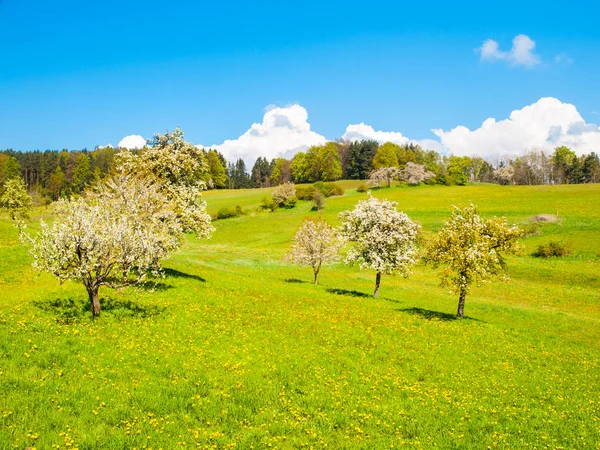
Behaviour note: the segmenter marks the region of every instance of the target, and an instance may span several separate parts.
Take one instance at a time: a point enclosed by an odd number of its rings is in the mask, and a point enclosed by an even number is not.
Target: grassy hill
[[[242,217],[216,221],[213,239],[200,241],[190,236],[184,250],[165,262],[167,275],[153,292],[137,289],[100,292],[104,307],[101,319],[92,323],[84,287],[71,283],[60,285],[52,276],[33,273],[26,250],[19,245],[17,233],[5,216],[0,221],[0,449],[47,448],[325,448],[599,448],[600,437],[600,185],[426,187],[381,189],[373,195],[393,201],[429,233],[440,229],[454,205],[476,204],[482,216],[504,215],[513,223],[526,223],[534,214],[557,214],[560,222],[540,225],[540,234],[523,239],[524,253],[509,260],[509,283],[495,282],[476,289],[467,297],[465,321],[454,321],[457,299],[440,286],[434,269],[418,265],[410,279],[383,276],[380,299],[371,298],[375,274],[340,265],[323,268],[319,286],[311,285],[312,272],[281,261],[302,218],[320,215],[337,225],[337,215],[368,195],[355,192],[358,182],[343,182],[347,195],[328,199],[324,212],[312,212],[310,202],[301,202],[292,210],[253,212],[271,190],[213,191],[205,193],[210,212],[239,205],[250,213]],[[530,256],[537,246],[552,239],[572,243],[573,255],[547,261]],[[51,211],[38,210],[37,217]]]

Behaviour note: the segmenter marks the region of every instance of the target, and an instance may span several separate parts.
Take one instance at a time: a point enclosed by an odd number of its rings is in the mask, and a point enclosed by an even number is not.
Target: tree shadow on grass
[[[146,280],[135,285],[135,287],[144,291],[152,292],[157,291],[165,291],[174,287],[173,285],[160,282],[152,280]]]
[[[468,320],[472,321],[481,322],[480,320],[466,316],[462,319],[458,319],[456,315],[442,312],[424,309],[422,308],[412,307],[410,308],[402,308],[395,310],[397,311],[421,317],[427,320],[451,321],[464,320]]]
[[[168,277],[179,278],[191,279],[202,282],[206,282],[206,279],[203,278],[197,275],[184,273],[175,269],[167,268],[163,269],[164,274]]]
[[[347,290],[343,289],[329,288],[331,289],[326,289],[327,292],[334,294],[348,296],[364,298],[372,298],[372,295],[367,294],[354,290]]]
[[[302,280],[295,278],[288,278],[284,280],[287,283],[295,283],[299,284],[306,283],[308,284],[310,282]]]
[[[91,317],[91,306],[89,301],[83,299],[63,298],[58,298],[53,300],[37,301],[33,302],[34,305],[42,310],[55,315],[57,323],[66,324],[70,324],[86,317]],[[100,299],[101,309],[101,315],[106,314],[116,317],[134,317],[143,318],[156,316],[163,313],[167,308],[155,305],[145,305],[133,302],[129,300],[120,300],[109,297]]]

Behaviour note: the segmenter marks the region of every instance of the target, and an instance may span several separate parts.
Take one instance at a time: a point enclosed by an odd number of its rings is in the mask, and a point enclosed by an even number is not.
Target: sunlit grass
[[[476,203],[482,216],[502,215],[519,224],[540,213],[559,215],[560,223],[541,225],[541,234],[524,239],[524,254],[509,259],[509,283],[495,282],[473,290],[466,303],[466,320],[454,321],[457,299],[439,286],[435,270],[419,265],[411,279],[383,277],[380,299],[372,299],[375,274],[339,265],[322,268],[319,287],[311,284],[312,269],[294,267],[281,261],[302,218],[319,215],[337,225],[337,214],[368,195],[355,192],[358,182],[344,182],[346,196],[328,199],[324,212],[312,212],[310,202],[299,202],[297,208],[269,213],[255,211],[270,190],[214,191],[206,193],[210,213],[239,204],[249,213],[242,217],[216,221],[213,239],[201,242],[190,236],[184,250],[165,262],[167,274],[154,293],[142,290],[101,291],[104,310],[100,319],[92,323],[83,287],[70,282],[62,286],[50,276],[33,273],[27,253],[19,244],[17,233],[7,219],[0,219],[0,448],[176,448],[180,446],[256,448],[388,448],[393,447],[432,448],[597,448],[600,443],[600,218],[600,185],[521,187],[488,186],[395,188],[376,191],[375,196],[393,200],[428,232],[438,230],[449,216],[451,204]],[[537,246],[554,238],[572,243],[573,255],[547,261],[530,256]]]

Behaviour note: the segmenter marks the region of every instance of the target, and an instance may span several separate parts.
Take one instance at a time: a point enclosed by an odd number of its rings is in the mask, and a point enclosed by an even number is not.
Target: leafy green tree
[[[560,184],[568,182],[568,177],[569,169],[573,162],[576,158],[576,154],[572,150],[565,146],[561,146],[556,148],[551,158],[552,162],[553,178],[555,183]]]
[[[455,156],[451,156],[448,161],[447,173],[453,184],[460,185],[466,185],[469,177],[471,162],[468,156],[459,157]]]
[[[93,174],[91,168],[90,159],[87,153],[79,153],[74,160],[75,163],[73,171],[73,186],[76,192],[81,192],[84,188],[93,178]]]
[[[25,219],[28,218],[28,214],[32,207],[32,200],[27,191],[23,179],[20,177],[15,177],[10,179],[5,183],[2,195],[0,198],[0,208],[7,210],[11,216],[13,220]]]
[[[406,144],[398,148],[397,153],[398,163],[400,168],[404,168],[408,162],[417,163],[417,152],[421,151],[420,147],[416,145],[412,144]]]
[[[304,183],[312,181],[312,168],[308,157],[306,153],[300,152],[294,156],[290,166],[291,172],[292,177],[295,183]]]
[[[51,175],[49,181],[48,187],[48,191],[52,199],[53,200],[57,200],[61,195],[63,191],[65,184],[65,175],[60,166],[57,166],[55,170]]]
[[[9,180],[15,178],[21,177],[21,167],[19,163],[15,157],[3,154],[0,154],[0,189]]]
[[[271,163],[272,168],[271,177],[271,185],[277,185],[289,182],[291,178],[291,161],[284,158],[275,158]]]
[[[400,148],[398,145],[390,142],[386,142],[378,148],[377,152],[373,160],[373,169],[378,169],[386,167],[394,167],[398,168],[399,164],[397,155]]]
[[[226,169],[221,160],[216,150],[211,149],[207,153],[207,161],[212,182],[213,186],[216,188],[225,188],[227,185],[227,173]]]
[[[582,168],[584,183],[596,183],[600,182],[600,159],[596,153],[592,152],[592,153],[586,156],[583,163],[583,170]]]
[[[509,226],[504,218],[483,219],[477,214],[476,207],[472,204],[462,209],[455,206],[450,219],[443,228],[429,243],[427,250],[426,261],[434,265],[434,267],[443,266],[445,270],[441,272],[442,285],[450,287],[459,297],[457,317],[463,318],[466,295],[473,284],[479,285],[488,281],[492,276],[505,275],[506,263],[504,255],[517,252],[519,248],[517,241],[523,232],[516,226]]]
[[[318,148],[317,154],[318,180],[323,181],[334,181],[340,179],[342,175],[342,170],[340,160],[340,158],[337,147],[334,142],[328,142],[328,143]]]

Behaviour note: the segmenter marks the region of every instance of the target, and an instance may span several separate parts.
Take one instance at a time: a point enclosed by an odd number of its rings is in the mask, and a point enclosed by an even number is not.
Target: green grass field
[[[376,274],[341,265],[323,268],[318,286],[311,285],[312,269],[295,267],[281,261],[302,218],[320,215],[336,225],[338,212],[351,208],[366,195],[354,191],[359,182],[343,182],[347,195],[329,199],[323,212],[312,212],[310,202],[299,202],[295,209],[252,213],[242,217],[216,221],[213,239],[200,241],[190,236],[183,250],[165,262],[167,275],[154,292],[132,289],[120,291],[102,290],[103,316],[93,323],[84,287],[73,283],[61,285],[51,276],[36,274],[13,226],[5,216],[0,221],[0,449],[105,448],[368,448],[600,448],[600,185],[423,187],[382,189],[373,195],[399,202],[398,207],[430,232],[440,229],[455,204],[463,206],[473,201],[483,216],[506,216],[510,222],[525,223],[533,215],[544,213],[559,215],[560,223],[541,225],[541,234],[523,239],[524,254],[509,259],[509,282],[494,282],[473,290],[466,300],[465,321],[454,320],[457,298],[439,286],[435,270],[418,264],[411,279],[383,276],[380,299],[371,298]],[[209,212],[238,204],[249,211],[256,209],[270,189],[206,192]],[[572,243],[573,256],[547,260],[529,256],[538,245],[553,239]],[[38,210],[36,219],[50,211]]]

